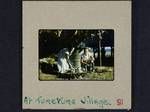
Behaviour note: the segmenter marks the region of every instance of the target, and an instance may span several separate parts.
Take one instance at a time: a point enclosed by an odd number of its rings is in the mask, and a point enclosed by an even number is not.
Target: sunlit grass
[[[110,81],[114,79],[114,74],[113,67],[95,67],[95,71],[93,72],[85,73],[81,75],[78,77],[77,77],[70,79],[57,77],[59,76],[55,74],[47,74],[41,73],[39,74],[39,78],[41,81],[45,81],[60,80],[100,80],[105,81],[110,80]]]

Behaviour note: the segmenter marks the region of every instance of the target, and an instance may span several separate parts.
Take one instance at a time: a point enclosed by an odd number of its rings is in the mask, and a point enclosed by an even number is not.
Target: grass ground
[[[79,77],[77,77],[70,79],[66,78],[62,78],[58,77],[61,75],[51,74],[47,74],[40,72],[39,77],[40,80],[45,81],[60,80],[103,80],[101,81],[113,80],[114,78],[114,72],[113,67],[95,67],[95,71],[90,73],[84,73],[84,75],[82,74],[83,75],[79,75]]]

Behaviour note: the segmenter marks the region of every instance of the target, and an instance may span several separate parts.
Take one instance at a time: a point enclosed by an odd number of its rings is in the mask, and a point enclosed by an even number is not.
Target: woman
[[[63,49],[59,51],[58,56],[58,60],[57,65],[59,74],[60,73],[65,73],[70,70],[69,59],[69,52],[67,48],[63,48]]]

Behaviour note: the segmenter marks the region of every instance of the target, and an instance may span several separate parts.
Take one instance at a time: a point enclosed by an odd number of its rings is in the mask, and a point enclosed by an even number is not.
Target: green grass
[[[87,73],[87,75],[84,75],[86,76],[82,79],[91,80],[113,80],[113,73],[111,72],[105,72],[101,73]]]
[[[103,80],[101,81],[113,80],[114,78],[113,67],[95,67],[95,72],[87,73],[85,73],[81,75],[78,77],[71,79],[70,80]],[[59,80],[68,80],[66,77],[66,79],[64,78],[59,78],[58,75],[52,74],[48,74],[40,73],[39,75],[39,79],[43,81]]]

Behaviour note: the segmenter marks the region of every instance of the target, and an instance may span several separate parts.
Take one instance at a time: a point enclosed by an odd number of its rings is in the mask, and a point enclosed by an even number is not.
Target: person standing
[[[92,53],[90,52],[88,47],[84,48],[84,51],[81,57],[81,64],[83,71],[87,72],[88,71],[93,71],[94,69],[94,57]]]
[[[58,52],[58,58],[57,65],[59,74],[60,73],[65,73],[70,70],[70,66],[68,62],[69,58],[69,52],[67,48],[64,48]]]

